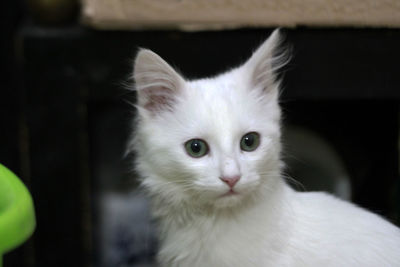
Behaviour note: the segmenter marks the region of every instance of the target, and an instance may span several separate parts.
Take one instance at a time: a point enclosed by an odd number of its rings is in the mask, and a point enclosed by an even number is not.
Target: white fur
[[[400,232],[398,228],[376,215],[324,193],[301,193],[293,191],[281,177],[280,144],[280,109],[278,103],[278,83],[274,74],[275,67],[281,58],[274,55],[279,43],[279,32],[275,31],[244,65],[213,78],[190,81],[186,81],[158,56],[149,50],[141,50],[136,58],[134,75],[138,97],[138,117],[136,121],[136,132],[129,149],[136,152],[136,167],[143,179],[142,183],[152,198],[152,213],[159,220],[161,247],[157,258],[162,266],[216,266],[220,267],[251,266],[400,266]],[[209,144],[209,154],[200,158],[192,158],[185,152],[184,143],[192,138],[201,138]],[[261,135],[261,145],[253,152],[242,152],[239,144],[243,135],[255,131]],[[225,174],[242,176],[234,188],[236,195],[222,196],[229,191],[228,185],[218,178]]]

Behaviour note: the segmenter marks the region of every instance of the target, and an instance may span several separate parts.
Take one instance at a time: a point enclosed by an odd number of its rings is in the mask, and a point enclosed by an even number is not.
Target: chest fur
[[[283,221],[276,217],[274,221],[264,218],[263,214],[255,214],[252,216],[246,213],[246,216],[238,217],[214,218],[198,218],[183,226],[179,225],[169,226],[165,229],[161,247],[159,254],[159,260],[162,266],[245,266],[273,266],[279,263],[282,267],[282,252],[287,242],[286,238],[282,233],[288,232],[288,226]]]

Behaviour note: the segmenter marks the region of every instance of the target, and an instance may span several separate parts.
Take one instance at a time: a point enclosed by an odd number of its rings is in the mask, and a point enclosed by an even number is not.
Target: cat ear
[[[167,63],[159,56],[150,50],[142,49],[137,54],[134,65],[134,72],[135,88],[137,92],[138,106],[147,110],[153,113],[156,113],[166,109],[171,110],[178,94],[183,87],[184,81],[182,77]]]
[[[272,90],[277,90],[277,86],[273,86],[276,84],[276,71],[280,68],[287,63],[288,59],[287,53],[281,52],[283,51],[278,51],[282,40],[281,34],[279,29],[276,29],[264,43],[256,50],[248,61],[243,66],[250,80],[251,86],[253,88],[259,88],[265,92]]]

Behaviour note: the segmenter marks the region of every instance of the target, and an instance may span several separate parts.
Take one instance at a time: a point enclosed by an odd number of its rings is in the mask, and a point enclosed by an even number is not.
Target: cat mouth
[[[237,195],[238,195],[240,194],[232,189],[229,190],[229,191],[220,196],[220,198],[225,197]]]

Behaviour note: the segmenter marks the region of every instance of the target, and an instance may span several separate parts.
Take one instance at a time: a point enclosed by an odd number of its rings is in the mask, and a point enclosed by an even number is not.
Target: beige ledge
[[[82,0],[82,20],[85,24],[95,28],[104,29],[165,29],[200,30],[220,29],[244,27],[273,27],[280,26],[287,27],[306,26],[329,27],[389,27],[393,28],[400,27],[400,0],[259,0],[137,0]]]

